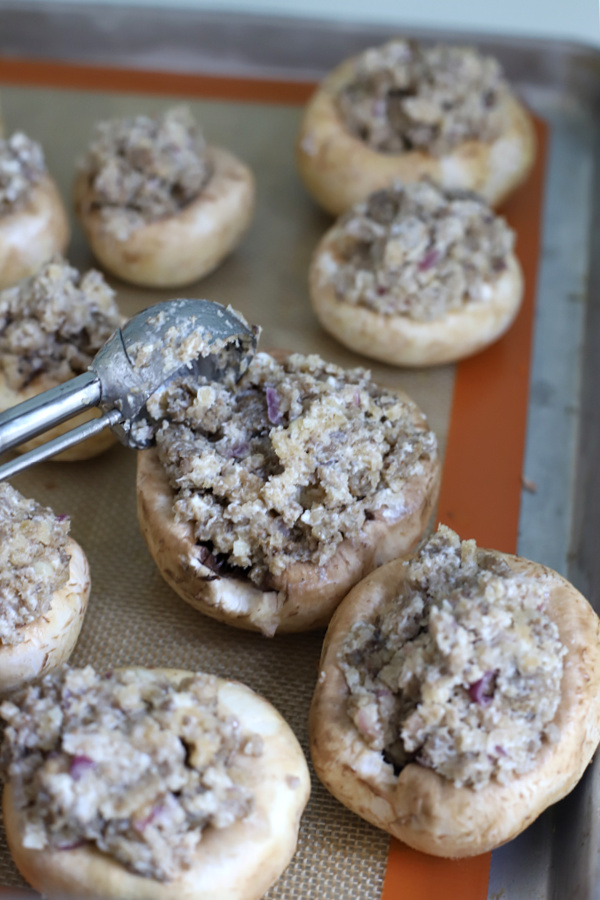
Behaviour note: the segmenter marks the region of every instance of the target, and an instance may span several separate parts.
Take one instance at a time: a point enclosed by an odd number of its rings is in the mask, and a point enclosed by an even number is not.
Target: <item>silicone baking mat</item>
[[[482,544],[514,553],[516,546],[543,185],[545,128],[538,122],[539,152],[535,172],[502,211],[518,233],[517,250],[525,272],[526,296],[521,314],[508,334],[492,348],[458,365],[417,372],[371,363],[338,345],[319,328],[308,303],[307,269],[314,246],[330,222],[307,197],[294,171],[294,143],[302,105],[312,87],[305,84],[132,71],[0,60],[0,94],[7,131],[21,129],[42,142],[50,169],[68,202],[76,158],[84,151],[94,121],[111,116],[160,109],[175,102],[188,102],[202,124],[209,142],[229,147],[251,165],[258,181],[257,217],[243,246],[216,272],[183,293],[232,304],[264,329],[261,345],[317,353],[345,366],[366,365],[380,383],[405,389],[426,412],[446,455],[438,517],[464,535]],[[161,581],[138,531],[135,508],[135,455],[119,445],[97,460],[71,464],[47,463],[14,481],[24,493],[72,517],[72,533],[89,555],[93,596],[72,664],[172,666],[206,670],[242,680],[271,700],[290,722],[307,753],[307,714],[317,673],[322,633],[266,639],[213,622],[190,608]],[[487,894],[489,855],[462,861],[439,860],[419,854],[390,839],[338,804],[313,777],[312,797],[302,822],[298,850],[289,868],[267,895],[271,900],[333,900],[349,897],[371,900],[432,900],[451,890],[465,900],[483,900]],[[127,316],[174,293],[135,289],[109,279]],[[0,844],[0,881],[7,889],[24,888],[3,840]],[[75,223],[68,258],[82,270],[94,262]]]

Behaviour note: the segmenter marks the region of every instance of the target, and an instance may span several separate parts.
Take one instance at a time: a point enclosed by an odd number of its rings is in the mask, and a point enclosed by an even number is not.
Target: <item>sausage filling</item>
[[[234,389],[218,383],[202,385],[190,378],[178,381],[147,406],[152,415],[163,423],[157,430],[157,448],[174,494],[175,519],[191,523],[196,541],[205,548],[205,564],[218,575],[231,566],[241,569],[260,588],[269,589],[271,575],[278,576],[295,562],[328,563],[342,540],[357,538],[370,518],[397,520],[406,509],[412,483],[437,456],[437,441],[415,404],[375,385],[362,368],[346,371],[317,357],[294,354],[281,364],[265,353],[258,353]]]
[[[373,749],[379,751],[398,773],[411,761],[432,769],[456,785],[480,788],[494,779],[502,783],[534,767],[536,754],[543,744],[558,739],[553,721],[559,702],[565,649],[546,609],[548,586],[544,578],[533,578],[512,572],[507,563],[442,526],[406,566],[406,576],[399,593],[370,620],[355,624],[338,658],[349,689],[347,711],[364,741]]]
[[[49,509],[43,507],[34,500],[26,498],[4,481],[0,486],[0,644],[18,644],[24,640],[22,629],[48,612],[54,593],[67,583],[69,571],[69,557],[65,550],[68,538],[69,522],[66,516],[57,516]]]
[[[110,855],[136,874],[167,882],[192,864],[195,851],[206,828],[224,829],[251,813],[254,798],[235,759],[238,754],[261,756],[261,737],[241,731],[238,720],[219,709],[216,678],[197,673],[176,684],[163,673],[150,670],[118,670],[100,675],[88,667],[55,671],[0,705],[0,714],[7,724],[2,752],[3,766],[14,787],[15,803],[23,824],[26,848],[68,850],[90,843]]]
[[[323,270],[332,278],[338,300],[385,315],[399,315],[421,322],[428,322],[473,303],[486,303],[492,299],[494,286],[506,270],[514,242],[514,233],[501,217],[495,215],[483,199],[471,192],[445,191],[429,181],[405,185],[398,184],[389,189],[376,192],[345,215],[334,228],[330,246],[333,253],[332,265]]]
[[[83,275],[59,257],[44,265],[36,275],[0,292],[0,370],[13,390],[23,389],[39,375],[46,374],[59,382],[63,382],[87,370],[93,358],[109,337],[122,323],[114,293],[99,272],[92,270]]]
[[[26,205],[34,187],[46,173],[46,167],[43,151],[40,145],[21,132],[17,132],[8,139],[4,140],[0,139],[0,216],[18,211]]]
[[[508,89],[498,62],[491,57],[482,55],[472,48],[441,45],[426,48],[413,41],[393,40],[379,47],[369,49],[356,58],[351,76],[336,97],[337,107],[348,130],[374,150],[385,153],[399,153],[416,149],[441,157],[462,143],[471,140],[491,142],[503,131],[505,116],[502,102]]]
[[[80,166],[87,175],[91,196],[88,202],[90,210],[99,210],[104,228],[118,240],[126,240],[137,228],[177,213],[199,195],[211,175],[211,168],[207,157],[205,140],[189,109],[185,107],[176,107],[154,116],[141,115],[98,123],[85,158]]]

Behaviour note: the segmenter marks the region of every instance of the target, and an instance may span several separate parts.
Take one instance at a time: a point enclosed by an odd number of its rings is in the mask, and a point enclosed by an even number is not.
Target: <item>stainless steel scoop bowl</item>
[[[112,428],[122,442],[132,448],[143,449],[153,444],[152,420],[145,405],[154,393],[177,376],[193,373],[215,380],[232,377],[237,380],[245,370],[256,349],[257,333],[229,309],[207,300],[179,299],[157,304],[141,312],[116,331],[96,355],[87,371],[0,414],[0,455],[91,407],[100,407],[101,415],[0,466],[0,481],[38,462],[55,455],[108,427]]]

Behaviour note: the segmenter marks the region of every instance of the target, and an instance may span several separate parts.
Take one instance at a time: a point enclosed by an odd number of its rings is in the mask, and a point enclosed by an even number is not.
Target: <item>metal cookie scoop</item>
[[[88,371],[0,414],[0,455],[83,411],[97,405],[103,414],[1,466],[0,480],[4,480],[38,462],[55,455],[110,426],[124,445],[138,449],[149,447],[154,441],[154,423],[146,408],[149,397],[175,377],[190,373],[206,376],[209,380],[240,379],[255,351],[258,333],[232,312],[219,304],[204,300],[181,299],[160,303],[140,313],[114,333],[94,358]]]

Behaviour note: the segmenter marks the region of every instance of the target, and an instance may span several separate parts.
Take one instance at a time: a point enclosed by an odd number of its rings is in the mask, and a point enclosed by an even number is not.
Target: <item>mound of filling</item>
[[[153,116],[140,115],[102,122],[97,125],[86,155],[81,165],[89,180],[90,195],[86,202],[91,210],[99,210],[106,230],[119,240],[126,240],[135,229],[178,212],[198,196],[211,174],[206,152],[206,142],[188,107],[177,107]]]
[[[163,309],[147,318],[143,340],[127,342],[127,354],[136,372],[136,383],[132,385],[129,400],[133,407],[137,393],[144,399],[153,394],[157,387],[157,372],[162,373],[162,382],[172,378],[183,371],[202,370],[203,383],[214,378],[227,385],[233,386],[238,378],[246,369],[254,352],[260,331],[259,327],[249,325],[241,313],[206,301],[197,302],[183,299],[170,302],[168,311]],[[157,420],[145,415],[143,407],[140,416],[134,419],[131,429],[131,440],[139,449],[154,445]]]
[[[334,228],[330,245],[330,257],[324,274],[332,281],[338,301],[368,309],[384,315],[398,315],[426,323],[472,303],[486,303],[492,298],[494,285],[506,270],[514,243],[514,233],[503,219],[494,214],[483,199],[471,192],[447,191],[428,181],[404,185],[396,184],[389,189],[376,192],[345,215]]]
[[[280,364],[268,354],[258,353],[234,388],[216,382],[205,386],[190,378],[179,380],[147,406],[152,415],[163,422],[157,431],[157,449],[174,493],[175,519],[191,523],[196,540],[205,549],[205,564],[217,574],[233,566],[265,591],[272,587],[272,576],[279,576],[295,562],[328,563],[343,539],[358,538],[367,522],[377,517],[395,522],[411,507],[407,496],[415,479],[429,471],[437,453],[436,439],[415,404],[375,385],[362,368],[346,371],[317,357],[293,354]]]
[[[55,671],[0,705],[0,716],[7,722],[2,750],[2,764],[14,788],[15,804],[22,821],[24,847],[68,850],[91,843],[137,874],[163,881],[170,880],[192,864],[195,851],[206,828],[224,829],[250,814],[254,801],[235,758],[239,754],[258,756],[262,753],[261,737],[242,731],[237,718],[220,710],[216,678],[198,673],[176,683],[159,670],[118,670],[100,675],[88,667]]]
[[[67,583],[69,570],[69,557],[66,552],[69,527],[67,516],[57,516],[49,509],[43,507],[34,500],[26,498],[5,482],[0,484],[0,644],[16,644],[23,641],[22,628],[42,616],[49,610],[53,594]]]
[[[0,139],[0,216],[17,211],[27,203],[33,187],[37,184],[46,173],[46,167],[43,151],[40,145],[21,132],[17,132],[8,139],[4,140]]]
[[[505,118],[502,102],[508,89],[498,62],[493,58],[482,55],[472,48],[441,45],[423,47],[414,41],[394,40],[379,47],[369,49],[356,58],[351,75],[336,97],[337,108],[348,130],[378,152],[391,153],[418,150],[441,156],[451,151],[464,141],[475,140],[490,142],[497,138],[503,129]]]
[[[122,319],[115,301],[115,294],[99,272],[92,270],[82,275],[62,259],[55,258],[43,266],[38,273],[14,286],[0,292],[0,370],[13,390],[24,389],[38,375],[45,374],[62,382],[87,370],[94,356],[114,331],[121,325]]]
[[[539,748],[558,737],[553,721],[559,702],[565,649],[546,607],[549,589],[547,579],[514,573],[503,559],[477,547],[474,541],[462,541],[449,529],[443,526],[408,563],[399,594],[377,611],[374,619],[357,623],[347,637],[338,659],[349,689],[347,711],[368,746],[380,752],[398,773],[411,761],[432,769],[458,786],[482,787],[494,779],[502,783],[533,768]]]

